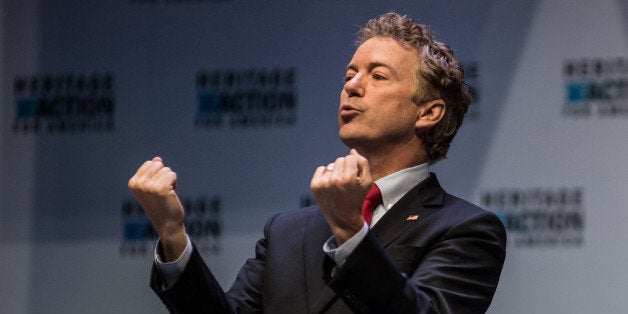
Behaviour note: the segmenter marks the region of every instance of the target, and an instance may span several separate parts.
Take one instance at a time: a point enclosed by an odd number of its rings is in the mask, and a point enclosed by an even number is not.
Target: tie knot
[[[373,184],[366,197],[363,204],[362,208],[362,212],[364,219],[370,226],[373,212],[378,205],[382,203],[382,199],[381,192],[377,185]]]
[[[374,183],[373,183],[365,199],[372,203],[376,206],[382,203],[382,197],[381,192],[378,186]]]

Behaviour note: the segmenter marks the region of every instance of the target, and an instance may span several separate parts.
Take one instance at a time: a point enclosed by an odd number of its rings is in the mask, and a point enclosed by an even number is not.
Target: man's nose
[[[352,96],[356,96],[360,97],[363,96],[364,92],[364,84],[362,75],[358,74],[355,75],[345,82],[344,89],[350,97]]]

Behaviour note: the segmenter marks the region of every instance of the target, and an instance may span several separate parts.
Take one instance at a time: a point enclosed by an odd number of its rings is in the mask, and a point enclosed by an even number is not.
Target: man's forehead
[[[381,37],[375,37],[366,41],[358,47],[354,53],[352,58],[347,67],[349,69],[353,69],[361,66],[365,66],[369,68],[380,67],[397,68],[400,66],[408,66],[411,64],[416,64],[418,57],[416,49],[403,46],[393,39]]]

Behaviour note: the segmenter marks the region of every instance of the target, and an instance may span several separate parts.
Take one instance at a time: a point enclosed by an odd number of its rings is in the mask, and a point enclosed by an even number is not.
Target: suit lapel
[[[418,184],[402,197],[377,223],[371,230],[379,240],[382,246],[386,247],[403,234],[405,230],[421,222],[421,220],[430,215],[442,207],[444,201],[445,193],[438,182],[435,175],[431,174],[428,178]]]

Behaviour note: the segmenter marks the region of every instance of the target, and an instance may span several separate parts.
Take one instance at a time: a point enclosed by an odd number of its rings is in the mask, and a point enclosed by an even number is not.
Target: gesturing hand
[[[339,246],[361,229],[364,223],[361,211],[362,204],[372,184],[372,180],[367,160],[353,148],[348,155],[337,159],[326,167],[322,166],[317,168],[311,182],[312,193],[317,203],[324,215]]]
[[[175,191],[177,182],[176,174],[169,168],[165,167],[160,157],[155,157],[150,161],[146,161],[131,178],[128,183],[129,188],[149,217],[154,227],[159,235],[163,250],[164,256],[166,262],[176,260],[181,254],[185,248],[187,241],[184,224],[184,210]]]

